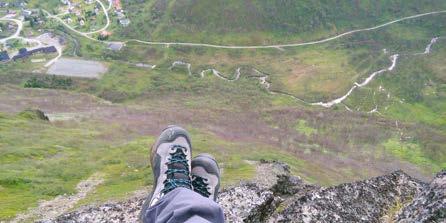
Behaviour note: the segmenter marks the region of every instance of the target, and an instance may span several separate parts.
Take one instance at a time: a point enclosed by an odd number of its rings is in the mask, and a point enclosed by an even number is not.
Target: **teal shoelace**
[[[167,163],[169,169],[164,173],[167,174],[167,178],[164,182],[164,188],[161,192],[165,194],[179,187],[183,187],[191,189],[191,183],[189,170],[189,166],[186,153],[184,153],[185,147],[178,145],[173,145],[172,148],[176,150],[172,153],[170,153],[171,157],[169,159]]]
[[[195,175],[193,175],[194,179],[192,183],[195,192],[196,192],[200,194],[205,197],[207,197],[209,198],[211,194],[210,193],[207,188],[208,184],[204,181],[207,181],[203,178],[199,176]]]

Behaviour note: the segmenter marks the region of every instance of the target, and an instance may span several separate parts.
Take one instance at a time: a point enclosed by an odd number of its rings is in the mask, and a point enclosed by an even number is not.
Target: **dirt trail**
[[[241,68],[237,68],[234,75],[234,78],[229,78],[225,77],[225,75],[219,71],[213,68],[209,68],[211,69],[206,69],[201,71],[198,75],[202,78],[204,78],[206,73],[211,73],[215,76],[223,80],[231,82],[239,80],[241,75]],[[182,66],[186,67],[187,70],[189,75],[191,76],[192,74],[192,69],[191,71],[192,66],[191,64],[183,61],[174,61],[170,67],[169,68],[170,71],[176,67],[182,67]]]
[[[18,215],[12,222],[14,223],[18,222],[22,222],[32,220],[45,220],[52,219],[68,211],[74,207],[76,203],[84,198],[91,192],[99,185],[103,183],[103,177],[101,173],[96,173],[86,180],[80,182],[76,187],[77,193],[73,195],[64,195],[58,196],[52,200],[46,201],[42,201],[37,208],[29,210],[29,211],[23,214]]]
[[[175,42],[155,42],[139,40],[135,39],[128,40],[125,42],[136,42],[149,45],[162,45],[169,46],[173,45],[182,46],[205,47],[215,48],[230,49],[258,49],[275,48],[282,49],[288,47],[296,47],[312,45],[320,44],[335,40],[352,34],[361,32],[370,31],[376,30],[393,24],[412,19],[431,15],[440,14],[446,13],[446,9],[441,11],[437,11],[419,14],[398,19],[382,24],[373,27],[361,29],[352,30],[335,36],[320,40],[300,43],[280,44],[270,45],[248,46],[242,46],[220,45],[200,43]]]
[[[352,88],[344,95],[341,97],[328,102],[322,102],[312,103],[312,105],[317,105],[329,108],[333,106],[341,103],[345,100],[352,94],[355,89],[364,87],[366,86],[378,75],[388,71],[392,71],[396,66],[399,55],[395,54],[390,57],[392,63],[390,67],[385,69],[380,70],[373,73],[365,80],[361,83],[356,82]]]
[[[446,13],[446,9],[441,11],[436,11],[409,16],[398,19],[393,20],[389,22],[372,27],[368,28],[358,29],[349,31],[335,36],[329,37],[325,39],[300,43],[281,44],[269,45],[248,46],[240,45],[241,46],[233,45],[221,45],[202,43],[174,42],[159,42],[147,41],[134,39],[125,40],[121,43],[136,42],[149,45],[160,45],[169,46],[173,45],[182,46],[201,47],[205,47],[227,49],[259,49],[276,48],[280,50],[287,47],[296,47],[312,45],[320,44],[335,40],[355,33],[375,30],[397,23],[407,20],[433,15]],[[96,0],[101,6],[106,16],[107,24],[102,28],[98,30],[90,32],[82,32],[78,31],[66,23],[61,19],[45,10],[43,10],[49,17],[55,19],[61,23],[66,27],[72,31],[91,40],[108,44],[112,42],[106,41],[101,41],[91,37],[90,38],[90,34],[94,34],[106,30],[110,24],[110,20],[108,12],[112,5],[109,0],[109,6],[107,9],[105,6],[100,0]]]
[[[4,44],[5,43],[9,40],[14,39],[19,37],[21,30],[22,32],[23,26],[23,22],[19,20],[10,18],[7,18],[6,16],[2,18],[0,18],[0,21],[7,21],[16,23],[18,26],[16,32],[12,35],[8,37],[1,39],[0,38],[0,43]]]
[[[398,60],[400,56],[398,53],[393,55],[388,58],[391,62],[390,67],[382,69],[371,74],[361,83],[355,82],[348,92],[342,96],[333,100],[326,102],[308,102],[296,96],[286,92],[276,91],[271,90],[272,83],[268,81],[269,75],[262,72],[254,68],[251,70],[256,74],[249,77],[259,79],[260,83],[270,94],[279,95],[290,97],[302,103],[317,106],[321,106],[326,108],[330,108],[338,104],[343,103],[356,89],[365,87],[369,84],[378,76],[386,72],[391,72],[396,68]],[[200,78],[204,78],[205,74],[209,72],[221,79],[232,82],[240,79],[241,75],[241,67],[237,68],[235,73],[234,78],[228,78],[217,70],[212,68],[210,69],[202,70],[199,74]],[[189,75],[193,75],[192,70],[192,64],[182,61],[176,61],[169,67],[170,70],[176,67],[186,67],[187,71]],[[426,47],[424,53],[411,54],[414,55],[425,55],[430,54],[433,46],[438,41],[440,37],[434,37],[431,41]],[[379,111],[377,107],[368,113],[374,113]],[[345,106],[347,110],[351,111],[351,109]]]

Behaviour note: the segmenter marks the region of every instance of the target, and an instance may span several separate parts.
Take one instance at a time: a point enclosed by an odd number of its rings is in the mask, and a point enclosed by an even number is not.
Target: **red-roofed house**
[[[114,0],[114,3],[113,4],[116,10],[118,11],[122,10],[122,5],[120,0]]]

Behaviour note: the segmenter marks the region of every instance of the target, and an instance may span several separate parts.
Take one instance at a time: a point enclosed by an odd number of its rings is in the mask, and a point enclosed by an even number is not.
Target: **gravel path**
[[[446,13],[446,9],[441,11],[437,11],[419,14],[405,17],[398,19],[393,20],[389,22],[372,27],[368,28],[352,30],[335,36],[320,40],[300,43],[280,44],[270,45],[248,46],[240,46],[220,45],[200,43],[175,42],[156,42],[146,41],[134,39],[126,41],[127,42],[136,42],[145,44],[150,45],[162,45],[169,46],[174,45],[183,46],[206,47],[214,48],[233,49],[256,49],[277,48],[296,47],[312,45],[320,44],[335,40],[355,33],[370,31],[376,30],[387,26],[407,20],[433,15]]]
[[[12,222],[22,222],[37,219],[46,221],[44,220],[52,219],[70,210],[79,201],[83,199],[99,185],[103,183],[103,177],[100,173],[96,173],[86,180],[80,182],[77,186],[77,193],[73,195],[64,195],[56,197],[52,200],[46,201],[42,201],[36,209],[32,209],[25,213],[17,216]]]

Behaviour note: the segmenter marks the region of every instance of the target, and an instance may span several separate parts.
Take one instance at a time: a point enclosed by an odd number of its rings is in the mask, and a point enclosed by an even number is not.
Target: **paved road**
[[[298,47],[303,46],[320,44],[335,40],[355,33],[376,30],[393,24],[412,19],[431,15],[440,14],[446,13],[446,9],[441,11],[436,11],[414,15],[405,17],[398,19],[393,20],[389,22],[372,27],[368,28],[352,30],[335,36],[320,40],[300,43],[281,44],[269,45],[247,46],[241,46],[221,45],[201,43],[175,42],[157,42],[140,40],[136,39],[132,39],[124,41],[123,43],[132,42],[136,42],[149,45],[160,45],[169,46],[174,45],[181,46],[204,47],[227,49],[260,49],[275,48]],[[110,26],[110,21],[108,12],[111,8],[112,4],[109,0],[109,6],[107,9],[104,5],[100,0],[96,0],[101,6],[106,16],[107,20],[107,24],[102,28],[98,30],[90,32],[82,32],[78,31],[69,25],[64,21],[58,17],[51,14],[45,10],[43,10],[50,18],[54,18],[60,22],[70,30],[91,40],[105,43],[109,44],[109,41],[100,41],[88,35],[96,33],[106,30]]]
[[[23,28],[23,24],[22,21],[15,19],[3,17],[4,18],[0,18],[0,21],[7,21],[16,23],[18,26],[18,27],[15,33],[9,37],[8,37],[1,39],[0,38],[0,43],[4,43],[9,40],[18,38]]]
[[[101,29],[89,32],[82,32],[75,29],[71,26],[68,24],[62,19],[56,15],[53,15],[47,11],[43,9],[41,10],[44,12],[48,15],[49,18],[55,19],[61,23],[66,27],[72,31],[82,36],[94,41],[98,41],[98,40],[89,36],[89,35],[101,32],[106,30],[110,25],[110,20],[107,8],[104,5],[100,0],[96,0],[101,6],[104,13],[106,17],[106,25],[102,28]]]
[[[184,46],[207,47],[213,48],[232,49],[257,49],[276,48],[297,47],[301,46],[314,45],[328,42],[334,40],[338,39],[345,36],[360,32],[376,30],[387,26],[407,20],[432,15],[446,13],[446,10],[437,11],[410,16],[398,19],[382,24],[373,27],[349,31],[338,35],[321,40],[300,43],[282,44],[271,45],[249,46],[236,46],[220,45],[200,43],[173,42],[155,42],[145,41],[134,39],[125,42],[136,42],[145,44],[150,45],[163,45],[168,46],[173,45]]]

